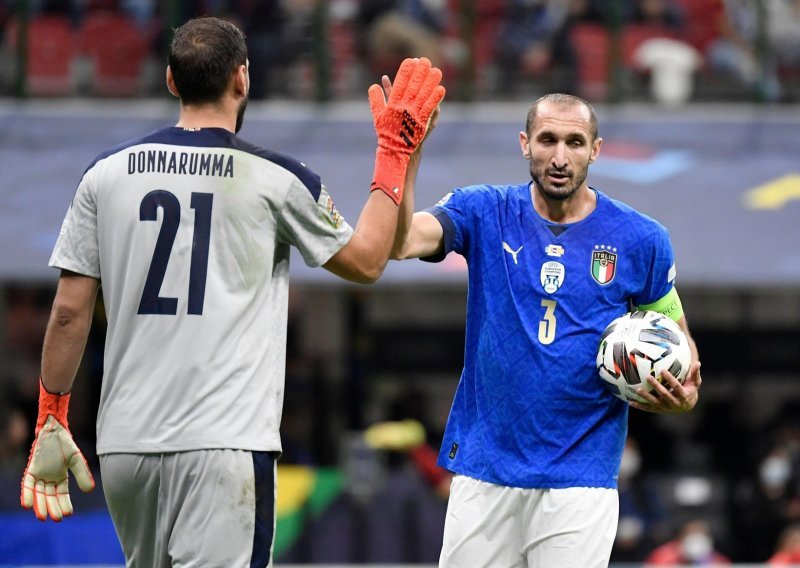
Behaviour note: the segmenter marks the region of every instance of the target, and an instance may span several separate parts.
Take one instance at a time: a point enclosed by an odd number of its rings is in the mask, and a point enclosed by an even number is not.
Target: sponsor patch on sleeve
[[[333,228],[337,229],[343,224],[343,218],[336,208],[334,202],[323,185],[321,189],[318,203],[323,211],[323,217]]]
[[[453,192],[449,192],[438,201],[435,205],[436,206],[442,206],[447,203],[453,194]]]

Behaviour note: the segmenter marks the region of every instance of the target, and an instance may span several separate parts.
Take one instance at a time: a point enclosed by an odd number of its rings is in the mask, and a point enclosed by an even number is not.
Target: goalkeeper
[[[83,492],[94,488],[93,476],[71,436],[67,420],[70,391],[85,346],[95,300],[101,284],[108,320],[103,379],[97,425],[97,446],[106,500],[129,567],[208,566],[270,566],[275,516],[275,468],[280,449],[279,429],[283,401],[290,246],[298,248],[306,264],[322,267],[347,280],[371,284],[382,274],[391,250],[410,156],[419,148],[444,94],[440,72],[426,59],[406,59],[398,70],[391,95],[385,99],[379,86],[370,90],[369,100],[379,140],[371,189],[355,229],[341,217],[319,176],[297,160],[255,146],[238,138],[251,84],[244,36],[235,25],[217,18],[199,18],[176,29],[170,48],[166,86],[180,101],[179,122],[100,154],[86,170],[68,211],[49,264],[62,270],[43,346],[37,435],[22,479],[21,503],[40,519],[58,521],[72,512],[68,488],[68,469]]]

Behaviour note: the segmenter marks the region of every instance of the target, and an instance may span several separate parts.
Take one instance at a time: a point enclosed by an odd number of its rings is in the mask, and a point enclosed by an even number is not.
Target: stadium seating
[[[62,16],[44,15],[32,18],[27,26],[26,89],[28,94],[36,96],[62,96],[72,94],[74,89],[73,63],[75,54],[75,42],[72,29],[67,18]],[[6,29],[5,40],[7,50],[15,55],[18,39],[18,26],[16,21],[11,21]]]
[[[611,44],[609,32],[604,26],[597,24],[582,23],[574,25],[570,32],[570,37],[576,52],[577,82],[580,95],[591,101],[603,100],[607,92],[610,69],[610,50]]]
[[[81,54],[87,57],[92,64],[91,94],[102,96],[114,96],[118,97],[135,96],[141,93],[144,64],[148,54],[148,38],[131,19],[117,13],[100,11],[88,14],[79,30],[79,47]]]

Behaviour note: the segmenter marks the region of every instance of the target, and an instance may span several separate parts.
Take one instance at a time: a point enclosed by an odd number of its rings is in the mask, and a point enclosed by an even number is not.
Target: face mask
[[[692,533],[683,538],[682,543],[682,551],[685,558],[690,561],[698,561],[706,558],[713,552],[713,544],[711,539],[708,535],[700,533]]]
[[[780,488],[787,482],[791,474],[791,466],[786,458],[778,457],[769,457],[762,464],[759,471],[760,478],[763,484],[770,488]]]
[[[623,453],[620,468],[620,477],[627,478],[635,476],[639,471],[641,464],[641,459],[639,453],[634,450],[630,450],[626,449]]]

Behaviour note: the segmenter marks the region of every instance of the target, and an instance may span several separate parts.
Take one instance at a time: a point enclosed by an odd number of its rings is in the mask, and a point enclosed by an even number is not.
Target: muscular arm
[[[400,205],[398,223],[391,254],[392,259],[404,259],[431,256],[441,252],[443,245],[443,231],[440,223],[434,216],[426,212],[420,212],[414,213],[414,190],[418,171],[421,159],[421,152],[417,151],[412,155],[407,172],[403,200]]]
[[[374,283],[382,273],[397,240],[398,216],[409,215],[413,208],[413,198],[402,196],[410,182],[412,189],[419,165],[420,149],[425,138],[430,132],[438,114],[438,105],[446,92],[440,84],[442,71],[431,67],[429,59],[404,59],[397,76],[394,94],[391,80],[386,76],[382,76],[382,86],[372,85],[369,90],[370,108],[378,137],[378,149],[376,153],[376,167],[372,187],[382,191],[372,191],[359,219],[353,238],[323,266],[340,277],[359,283]],[[402,227],[408,226],[404,216]],[[418,128],[423,123],[426,128]],[[399,202],[400,212],[395,202]],[[404,170],[400,176],[400,167]]]
[[[97,294],[100,284],[99,280],[67,271],[62,271],[45,334],[41,365],[42,383],[47,391],[53,393],[65,393],[70,391],[83,355],[90,327]]]
[[[332,273],[352,282],[367,284],[374,283],[381,275],[388,261],[398,220],[398,207],[387,195],[380,191],[371,192],[358,220],[354,233],[349,242],[341,249],[323,266]]]

